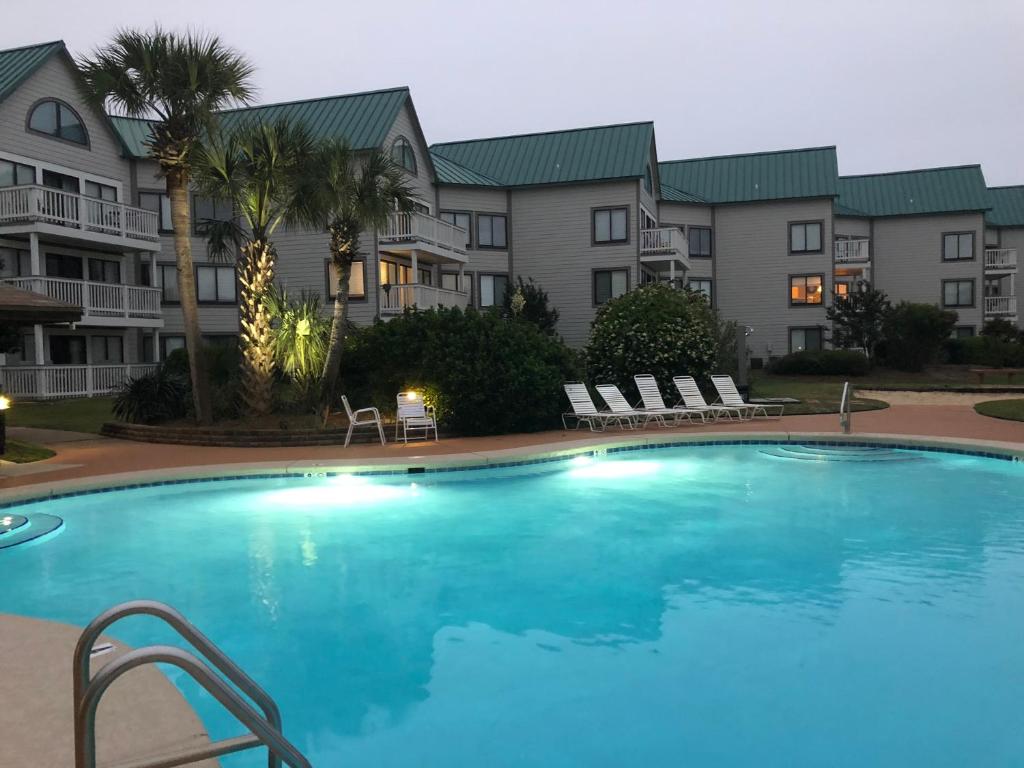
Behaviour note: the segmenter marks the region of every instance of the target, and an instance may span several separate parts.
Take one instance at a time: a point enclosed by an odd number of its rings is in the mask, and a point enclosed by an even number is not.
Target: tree
[[[178,34],[164,31],[158,26],[149,32],[126,30],[117,33],[110,44],[77,61],[83,95],[98,108],[152,121],[146,144],[165,178],[174,234],[178,286],[192,381],[196,420],[206,424],[211,418],[209,386],[200,355],[201,337],[190,241],[189,187],[195,148],[216,121],[217,112],[229,106],[246,103],[251,99],[253,67],[245,57],[224,45],[217,37],[193,33]]]
[[[826,316],[833,324],[831,339],[832,345],[837,348],[858,347],[864,349],[869,358],[873,358],[877,346],[883,337],[883,328],[886,315],[891,309],[891,305],[885,293],[864,283],[860,290],[852,292],[841,298],[837,296],[836,300],[826,311]]]
[[[267,299],[274,281],[276,254],[272,239],[281,224],[298,220],[304,181],[312,171],[315,143],[304,126],[286,121],[269,122],[251,121],[225,135],[215,135],[196,155],[196,175],[201,191],[212,198],[230,201],[242,224],[235,220],[204,222],[212,257],[217,258],[229,257],[236,247],[240,250],[237,263],[242,381],[242,399],[254,415],[266,415],[272,408],[273,378],[276,365],[270,303]]]
[[[555,335],[559,314],[557,309],[549,306],[548,294],[530,278],[527,282],[519,275],[515,290],[505,291],[504,304],[504,309],[509,316],[532,323],[545,333],[549,335]]]
[[[348,325],[347,317],[352,264],[360,255],[360,238],[364,233],[384,227],[392,213],[408,213],[412,211],[414,202],[412,189],[408,186],[404,170],[387,154],[379,150],[358,156],[344,141],[329,139],[321,143],[316,154],[314,173],[310,174],[302,196],[304,203],[303,217],[306,222],[329,233],[329,256],[337,275],[337,284],[328,351],[321,378],[321,404],[325,415],[332,401],[340,371],[342,354]]]
[[[1024,333],[1012,322],[1004,318],[994,318],[986,321],[981,331],[981,335],[995,338],[1005,342],[1014,343],[1024,343]]]
[[[890,367],[908,371],[920,371],[928,364],[936,361],[944,344],[949,338],[958,319],[958,313],[942,309],[934,304],[911,303],[903,301],[894,306],[886,313],[883,325],[883,336],[884,354],[880,355]]]

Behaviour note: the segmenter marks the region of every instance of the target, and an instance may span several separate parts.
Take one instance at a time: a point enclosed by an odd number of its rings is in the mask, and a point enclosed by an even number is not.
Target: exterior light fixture
[[[0,395],[0,455],[6,453],[6,411],[10,408],[11,404],[10,398],[4,395]]]
[[[418,399],[418,393],[414,390],[410,390],[404,394],[409,401],[414,401]]]

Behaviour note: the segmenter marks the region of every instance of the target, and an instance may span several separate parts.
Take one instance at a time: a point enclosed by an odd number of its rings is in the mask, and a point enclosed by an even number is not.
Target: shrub
[[[883,324],[883,339],[878,348],[879,355],[890,367],[906,371],[920,371],[928,364],[936,362],[957,321],[957,314],[940,308],[932,304],[901,302],[887,312]]]
[[[825,350],[821,351],[804,351],[789,354],[773,362],[771,366],[771,373],[785,375],[838,375],[861,376],[866,375],[870,370],[870,361],[863,353],[850,350]]]
[[[532,324],[505,319],[495,312],[441,308],[407,313],[397,318],[355,330],[347,341],[342,363],[341,393],[347,394],[354,407],[376,406],[384,412],[394,414],[396,393],[412,388],[422,392],[426,401],[435,407],[440,423],[457,434],[478,435],[539,431],[557,426],[565,404],[562,383],[582,377],[576,356],[560,339],[545,334]]]
[[[151,372],[128,380],[116,394],[112,410],[115,416],[124,421],[132,423],[151,424],[185,417],[192,403],[188,378],[169,367],[161,365]]]
[[[539,285],[535,284],[532,278],[525,282],[520,275],[515,290],[505,291],[504,307],[506,314],[514,319],[534,323],[542,332],[554,336],[559,316],[558,310],[549,306],[548,295]]]
[[[874,356],[876,348],[883,336],[885,318],[892,311],[890,303],[885,293],[865,283],[844,297],[838,298],[826,311],[826,315],[833,325],[831,343],[838,348],[857,347],[864,349],[870,358]]]
[[[1024,331],[1022,331],[1012,322],[1004,318],[995,318],[989,320],[985,323],[981,332],[981,336],[992,337],[1008,342],[1016,342],[1024,344]]]
[[[640,287],[609,301],[600,308],[592,324],[586,354],[589,378],[596,383],[614,383],[625,391],[634,387],[633,375],[648,373],[656,378],[664,394],[669,395],[673,391],[672,378],[677,375],[690,375],[701,380],[709,375],[716,358],[717,317],[704,297],[698,293],[678,290],[664,284],[656,283]]]
[[[211,402],[214,419],[234,418],[239,414],[239,352],[236,344],[205,344],[202,351],[211,386]],[[179,418],[192,414],[192,406],[190,368],[187,354],[184,349],[177,349],[170,353],[158,367],[161,372],[184,380],[186,387],[186,411],[182,415],[168,418]],[[174,410],[168,407],[160,406],[156,410]]]
[[[970,338],[950,339],[946,344],[947,359],[951,363],[976,365],[994,367],[1024,367],[1024,344],[1005,340],[996,336],[979,336]]]

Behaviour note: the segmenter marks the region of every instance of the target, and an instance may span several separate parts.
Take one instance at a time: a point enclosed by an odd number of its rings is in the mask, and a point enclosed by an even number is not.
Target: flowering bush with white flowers
[[[664,284],[647,284],[608,301],[600,308],[592,324],[586,355],[589,378],[594,384],[611,383],[618,385],[631,401],[636,393],[633,375],[650,374],[655,376],[664,395],[675,403],[673,376],[690,375],[700,382],[710,375],[716,356],[716,316],[703,294],[673,288]]]

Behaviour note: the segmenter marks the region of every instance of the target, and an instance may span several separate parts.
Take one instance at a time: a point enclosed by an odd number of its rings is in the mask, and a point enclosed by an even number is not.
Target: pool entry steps
[[[922,458],[907,451],[874,446],[830,446],[808,445],[778,445],[762,449],[760,453],[774,458],[807,461],[832,462],[909,462],[918,461]]]
[[[26,516],[0,511],[0,550],[38,539],[61,529],[64,523],[62,518],[48,514],[34,513]]]

